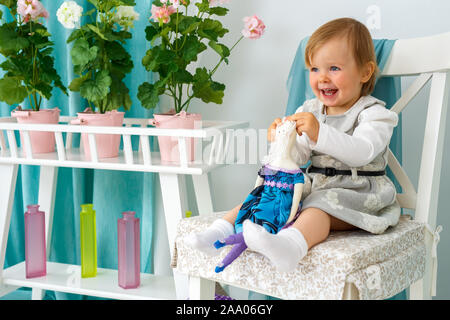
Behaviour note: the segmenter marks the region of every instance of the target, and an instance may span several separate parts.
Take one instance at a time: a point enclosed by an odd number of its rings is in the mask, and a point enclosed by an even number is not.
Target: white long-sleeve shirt
[[[312,150],[329,155],[350,167],[359,167],[370,163],[379,154],[385,150],[389,143],[394,129],[398,122],[398,117],[396,113],[385,108],[385,103],[371,96],[363,96],[348,110],[344,114],[338,115],[325,115],[323,105],[318,99],[307,100],[296,112],[312,112],[316,117],[320,124],[318,139],[316,143],[310,140],[306,133],[301,136],[297,136],[297,161],[302,165],[308,161],[311,155]]]

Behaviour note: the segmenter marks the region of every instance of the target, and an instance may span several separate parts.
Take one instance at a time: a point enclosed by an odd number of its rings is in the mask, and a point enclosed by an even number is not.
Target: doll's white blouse
[[[316,117],[320,124],[318,139],[316,144],[310,140],[305,132],[301,136],[297,135],[297,154],[296,159],[300,165],[306,164],[310,158],[312,150],[327,154],[351,167],[359,167],[369,164],[379,154],[384,151],[386,147],[389,143],[394,129],[398,122],[398,117],[396,113],[386,109],[383,102],[371,96],[364,96],[356,103],[360,106],[363,105],[363,110],[359,113],[357,126],[354,129],[352,135],[345,133],[334,127],[325,123],[327,115],[324,112],[323,103],[316,99],[307,100],[304,104],[297,109],[296,113],[306,110],[312,112]],[[352,106],[346,113],[350,112],[356,106]]]

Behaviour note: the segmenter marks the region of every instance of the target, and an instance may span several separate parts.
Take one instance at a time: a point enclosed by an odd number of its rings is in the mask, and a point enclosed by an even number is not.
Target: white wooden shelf
[[[66,117],[62,116],[59,124],[52,125],[34,124],[18,124],[15,118],[0,118],[0,209],[0,297],[20,287],[29,287],[33,289],[32,299],[43,299],[44,290],[50,290],[115,299],[186,299],[188,294],[183,291],[184,276],[173,270],[173,276],[159,276],[141,273],[141,286],[136,289],[124,289],[118,286],[118,271],[98,268],[98,276],[91,278],[81,278],[80,273],[74,275],[74,270],[79,270],[79,266],[51,262],[47,262],[47,276],[26,280],[24,262],[3,270],[19,165],[40,165],[38,205],[46,214],[46,232],[47,254],[49,254],[52,233],[56,187],[59,167],[84,168],[158,173],[161,189],[170,253],[173,254],[176,229],[179,220],[185,216],[187,202],[184,175],[191,175],[199,214],[212,214],[213,209],[207,172],[225,165],[223,158],[233,144],[229,142],[238,136],[234,130],[248,127],[248,122],[218,121],[202,121],[201,128],[191,129],[164,129],[149,127],[149,119],[125,118],[123,127],[102,127],[68,124],[76,117]],[[123,147],[116,158],[97,159],[96,143],[90,143],[91,159],[85,159],[82,143],[74,145],[74,134],[79,136],[83,133],[89,134],[90,141],[95,141],[94,134],[116,134],[121,136]],[[173,163],[163,163],[158,152],[151,152],[149,137],[170,136],[177,139],[181,150],[187,150],[187,138],[196,138],[195,161],[187,161],[187,155],[180,152],[180,161]],[[54,132],[56,144],[54,153],[32,154],[29,131]],[[134,135],[139,141],[138,150],[133,150],[131,140]],[[23,133],[23,149],[18,144],[18,133]]]
[[[25,262],[21,262],[3,271],[3,284],[18,287],[29,287],[47,290],[115,299],[134,300],[169,300],[176,299],[176,295],[174,281],[173,277],[167,276],[158,276],[150,274],[141,273],[141,286],[135,289],[123,289],[118,284],[118,274],[117,270],[97,268],[97,277],[85,278],[81,278],[81,269],[79,265],[74,265],[51,262],[47,262],[47,275],[40,277],[28,279],[25,276]]]
[[[86,159],[81,148],[74,148],[66,151],[66,160],[59,160],[57,152],[49,153],[33,154],[33,158],[26,158],[22,149],[18,147],[18,157],[11,157],[9,150],[0,155],[0,163],[11,164],[35,165],[44,166],[67,167],[78,168],[97,169],[127,171],[150,172],[162,172],[171,173],[200,175],[208,172],[218,167],[224,166],[224,163],[188,162],[186,166],[182,166],[178,163],[162,162],[160,157],[159,152],[151,152],[151,164],[145,164],[141,152],[137,151],[132,152],[134,161],[132,164],[126,163],[124,151],[120,149],[118,157],[110,158],[103,158],[95,162]]]
[[[35,124],[18,124],[15,118],[6,117],[0,119],[0,164],[17,164],[64,167],[149,172],[160,172],[201,175],[211,170],[223,165],[223,161],[217,161],[220,154],[226,154],[229,144],[223,142],[234,138],[234,130],[247,127],[248,122],[220,121],[201,121],[201,128],[189,130],[185,129],[164,129],[149,127],[148,120],[136,118],[124,118],[124,127],[104,127],[72,125],[68,124],[76,117],[61,117],[60,124],[51,125]],[[123,147],[116,158],[85,159],[82,144],[73,148],[73,135],[82,133],[93,135],[98,134],[113,134],[120,135],[123,142]],[[180,162],[162,162],[159,152],[150,152],[149,141],[150,136],[170,136],[178,139],[179,145],[183,144],[182,150],[186,150],[186,138],[196,138],[196,148],[195,161],[187,161],[187,156],[180,155]],[[29,134],[24,134],[24,148],[18,147],[15,132],[44,131],[54,133],[56,142],[55,152],[50,153],[38,154],[26,151],[31,145]],[[139,139],[139,151],[133,151],[131,143],[124,143],[136,135]],[[92,155],[97,154],[97,150],[91,150]],[[94,144],[91,148],[97,148]]]

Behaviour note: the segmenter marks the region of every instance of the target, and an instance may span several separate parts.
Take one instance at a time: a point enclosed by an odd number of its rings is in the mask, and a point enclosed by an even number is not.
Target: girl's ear
[[[366,65],[362,68],[361,77],[361,81],[362,83],[366,83],[372,76],[375,70],[375,63],[372,61],[370,61],[366,63]]]

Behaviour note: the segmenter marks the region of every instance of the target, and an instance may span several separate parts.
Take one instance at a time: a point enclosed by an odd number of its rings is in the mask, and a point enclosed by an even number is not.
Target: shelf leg
[[[40,209],[46,213],[45,218],[46,248],[47,258],[47,262],[50,257],[51,247],[52,229],[54,213],[54,207],[56,190],[58,170],[58,167],[40,166],[40,172],[39,187],[38,204],[40,205]],[[32,290],[32,300],[42,300],[45,292],[42,289],[34,288]]]
[[[2,278],[6,252],[7,247],[7,243],[14,200],[14,196],[17,178],[18,168],[18,164],[0,164],[0,176],[2,180],[0,184],[0,296],[4,295],[18,288],[7,286],[2,285]]]
[[[211,195],[209,182],[208,177],[208,173],[205,173],[201,175],[192,175],[193,184],[195,192],[196,199],[199,215],[206,215],[214,213],[213,208],[212,199]]]
[[[215,296],[215,281],[197,277],[189,277],[189,296],[190,300],[214,300]]]
[[[168,240],[171,258],[174,252],[174,247],[178,223],[181,218],[183,218],[187,203],[185,189],[185,181],[184,176],[171,173],[159,173],[160,182],[162,194],[163,205],[165,216]],[[188,280],[187,275],[180,274],[176,269],[172,269],[176,288],[177,299],[183,300],[187,298],[188,294],[188,290],[187,286]]]

